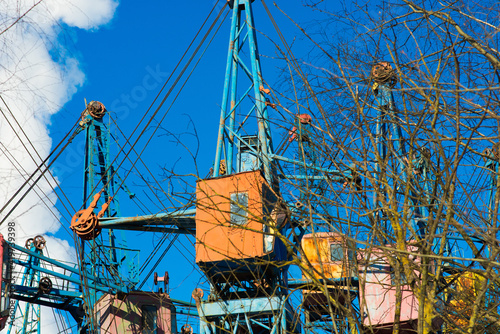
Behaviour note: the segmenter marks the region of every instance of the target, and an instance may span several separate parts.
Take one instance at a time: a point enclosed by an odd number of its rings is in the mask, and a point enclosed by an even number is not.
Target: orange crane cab
[[[348,241],[346,235],[336,232],[322,232],[304,235],[301,242],[303,254],[302,259],[303,268],[307,268],[307,270],[303,270],[303,278],[311,288],[303,290],[303,305],[306,312],[307,322],[313,322],[327,315],[331,315],[331,311],[336,309],[341,305],[345,305],[355,297],[355,293],[352,292],[353,285],[357,275],[357,268],[354,248],[354,244]],[[327,293],[323,290],[325,285],[322,283],[326,283]]]
[[[349,243],[345,235],[337,232],[322,232],[304,235],[301,242],[304,255],[302,262],[306,268],[312,268],[311,271],[304,272],[305,278],[335,279],[355,277],[357,270],[354,253],[354,245]]]
[[[242,280],[256,280],[273,273],[276,268],[270,265],[271,261],[279,260],[282,248],[278,246],[273,234],[280,223],[277,217],[273,213],[277,201],[277,197],[263,177],[261,170],[244,172],[198,181],[196,194],[197,198],[196,221],[196,262],[207,274],[213,281]]]

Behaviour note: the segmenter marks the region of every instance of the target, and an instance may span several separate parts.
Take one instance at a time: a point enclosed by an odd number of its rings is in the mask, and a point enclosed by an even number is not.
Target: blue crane
[[[365,329],[381,333],[397,325],[408,331],[419,318],[416,293],[409,292],[405,297],[415,303],[404,312],[396,312],[397,285],[408,286],[411,269],[398,278],[393,269],[403,263],[430,263],[414,255],[430,241],[433,252],[449,257],[457,246],[449,241],[463,239],[438,224],[433,238],[428,240],[429,224],[442,218],[436,213],[436,194],[442,191],[436,185],[430,149],[406,144],[394,96],[396,75],[388,61],[374,65],[371,75],[376,102],[372,152],[367,154],[366,168],[357,170],[354,163],[335,162],[326,167],[315,144],[313,117],[308,114],[291,115],[293,127],[284,141],[297,148],[293,157],[275,149],[273,142],[272,109],[282,107],[273,102],[273,93],[262,75],[253,10],[253,0],[230,0],[231,25],[214,164],[209,177],[196,179],[196,200],[191,206],[169,212],[131,217],[120,216],[117,191],[123,186],[111,162],[109,126],[103,121],[107,111],[102,103],[93,101],[86,105],[77,133],[85,131],[86,143],[82,208],[73,217],[71,228],[78,237],[79,266],[70,266],[43,256],[43,242],[35,240],[24,247],[6,243],[12,250],[26,255],[12,258],[13,263],[25,268],[21,284],[10,283],[12,299],[28,302],[24,313],[40,304],[68,311],[78,324],[81,332],[94,332],[104,327],[122,330],[124,322],[138,331],[151,332],[163,326],[158,315],[161,309],[170,310],[169,327],[173,334],[175,304],[196,307],[196,311],[189,311],[200,318],[199,334],[234,333],[310,333],[323,330],[346,334],[360,332]],[[117,231],[146,231],[189,235],[196,238],[196,263],[207,279],[209,291],[197,287],[192,293],[195,305],[171,299],[160,290],[152,295],[161,302],[155,303],[137,287],[138,277],[133,251],[128,249],[124,236],[118,237]],[[356,237],[333,227],[332,220],[343,218],[323,213],[322,198],[341,195],[331,186],[333,182],[341,183],[344,193],[372,192],[372,203],[364,208],[372,229],[382,229],[383,237],[370,246],[356,244]],[[494,216],[498,159],[489,151],[486,155],[486,167],[491,174],[489,208]],[[119,308],[120,302],[131,305],[126,312],[141,314],[141,324],[124,316],[120,321],[106,317],[110,307]],[[290,266],[300,260],[303,270],[301,279],[290,279]],[[410,206],[408,229],[401,229],[400,207]],[[444,281],[449,286],[456,278],[457,268],[446,267]],[[58,287],[47,277],[53,277],[72,284]],[[168,278],[167,274],[162,277],[155,276],[155,283],[163,282],[166,293]],[[293,304],[293,289],[301,293],[299,306]],[[479,244],[484,240],[473,234],[469,239]],[[292,185],[294,190],[284,192],[285,184]],[[48,269],[43,263],[55,266],[61,270]],[[372,189],[365,191],[363,185],[370,182]],[[183,327],[183,334],[193,332],[189,327]],[[344,209],[354,211],[345,200]],[[444,289],[439,293],[444,296],[449,292]]]

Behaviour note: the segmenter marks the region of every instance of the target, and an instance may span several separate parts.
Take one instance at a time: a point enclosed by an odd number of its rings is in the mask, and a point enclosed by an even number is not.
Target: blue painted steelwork
[[[85,316],[82,306],[84,302],[82,290],[82,280],[85,280],[87,286],[103,293],[128,293],[127,287],[115,284],[96,276],[87,275],[83,278],[77,265],[72,266],[44,256],[41,250],[33,245],[28,249],[12,243],[7,243],[15,257],[9,259],[10,263],[24,268],[24,276],[19,284],[12,283],[11,296],[16,302],[16,310],[20,301],[26,302],[23,313],[25,317],[22,331],[28,333],[36,327],[36,332],[40,332],[38,320],[40,306],[45,306],[69,312],[78,323],[82,323]],[[50,287],[44,287],[40,282],[45,280],[51,282]],[[36,321],[30,320],[29,316],[32,311]],[[58,285],[51,285],[54,280],[63,283]],[[9,332],[13,327],[9,326]],[[23,261],[23,257],[28,258]]]
[[[61,278],[77,284],[82,290],[84,298],[79,301],[85,304],[90,311],[102,291],[93,282],[95,277],[104,278],[108,280],[107,286],[117,286],[119,291],[127,290],[129,286],[133,286],[137,281],[137,272],[127,255],[119,257],[126,260],[118,262],[117,250],[126,249],[126,240],[122,238],[121,248],[117,246],[115,236],[112,230],[109,230],[106,244],[100,240],[93,240],[89,242],[82,240],[79,249],[80,258],[79,275],[83,280],[65,277],[59,273],[51,272],[35,263],[25,262],[15,259],[14,262],[28,269],[27,275],[38,275],[42,272],[49,273],[53,276]],[[110,204],[103,215],[109,217],[119,215],[119,210],[113,178],[115,173],[110,165],[109,147],[110,139],[109,127],[103,122],[103,118],[106,114],[106,109],[100,102],[92,101],[86,107],[83,113],[78,128],[70,138],[70,142],[78,133],[85,131],[86,135],[85,148],[83,182],[83,208],[87,207],[87,201],[98,193],[102,194],[101,199],[97,204],[100,208],[104,203]],[[129,274],[130,280],[127,287],[126,279],[121,273],[121,267],[122,263],[129,268]],[[93,325],[92,314],[88,313],[84,321],[88,321]],[[27,296],[19,295],[17,300],[26,300]],[[30,299],[27,308],[36,299]],[[94,329],[85,324],[78,325]],[[34,252],[30,257],[36,259]],[[114,284],[115,280],[119,284]]]
[[[402,131],[396,114],[397,110],[394,100],[393,91],[393,86],[396,82],[390,81],[375,84],[373,89],[378,101],[378,114],[376,120],[376,131],[375,140],[378,151],[376,158],[375,169],[376,171],[374,177],[380,189],[385,187],[379,179],[379,175],[381,171],[380,163],[388,163],[388,150],[391,149],[391,155],[396,161],[396,168],[399,172],[400,184],[406,184],[410,187],[409,194],[413,208],[412,227],[417,236],[421,238],[426,238],[426,226],[430,218],[431,210],[435,203],[433,198],[431,185],[434,181],[430,167],[430,151],[425,148],[414,150],[414,156],[410,158],[407,157],[407,151],[403,141]],[[380,191],[373,196],[375,208],[379,208],[378,215],[381,222],[387,218],[382,211],[380,203],[381,198],[376,196],[384,196],[384,200],[388,199],[386,191]],[[445,241],[443,256],[451,256],[451,246],[449,241]],[[433,249],[439,254],[440,242],[440,238],[433,238]],[[407,165],[412,165],[412,171],[415,175],[411,178],[411,182],[405,182],[410,178],[407,174]],[[387,128],[387,122],[392,123],[391,139],[389,140],[389,132]],[[444,232],[441,225],[437,225],[436,234],[439,235]],[[385,229],[389,231],[389,226],[385,222]],[[395,191],[397,187],[393,185]]]
[[[487,193],[488,199],[488,220],[489,226],[494,226],[494,221],[498,219],[498,213],[499,207],[498,198],[499,194],[497,190],[498,188],[498,183],[500,172],[499,154],[500,144],[496,142],[491,149],[485,149],[485,166],[489,171],[488,189]],[[488,306],[497,305],[495,307],[498,313],[499,298],[495,294],[487,291],[485,300]],[[485,250],[484,258],[489,258],[491,255],[492,249],[488,246]],[[495,239],[498,240],[498,232],[496,232]],[[485,242],[481,238],[481,243],[488,244]]]
[[[400,128],[393,93],[393,87],[396,82],[394,77],[386,81],[375,83],[373,88],[378,104],[378,114],[376,120],[376,135],[375,139],[377,150],[375,173],[374,177],[379,188],[379,192],[374,194],[374,207],[379,209],[378,217],[381,222],[388,219],[382,211],[381,199],[376,196],[384,196],[383,201],[389,199],[385,186],[379,176],[384,168],[380,165],[388,162],[390,149],[394,170],[398,173],[399,183],[408,187],[407,193],[410,199],[410,206],[412,206],[412,229],[410,237],[432,243],[432,251],[436,254],[452,259],[454,248],[464,247],[456,242],[465,241],[464,235],[455,235],[457,229],[447,226],[445,231],[442,223],[436,223],[434,238],[429,238],[427,227],[429,221],[443,219],[437,216],[436,197],[439,201],[440,189],[431,169],[431,151],[424,147],[413,150],[413,155],[408,155],[404,144],[401,127]],[[441,273],[445,278],[465,270],[463,265],[455,265],[445,262]],[[484,244],[481,236],[474,235],[478,231],[471,231],[467,238],[468,242]],[[486,158],[486,167],[496,176],[497,167],[492,160]],[[382,62],[377,65],[393,71],[388,63]],[[444,297],[442,289],[435,293],[442,296],[443,300],[453,298],[449,296]],[[389,139],[388,122],[392,124],[391,139]],[[489,195],[491,208],[493,194],[490,191]],[[396,185],[392,184],[394,195],[396,197]],[[389,226],[386,222],[385,229],[389,231]],[[459,261],[459,256],[451,261]],[[406,173],[414,173],[411,177]],[[452,239],[456,243],[452,247]],[[383,182],[389,182],[386,178]]]
[[[324,203],[339,195],[330,191],[332,182],[340,182],[344,184],[343,189],[347,184],[354,183],[355,187],[359,189],[359,179],[356,172],[356,168],[352,163],[346,170],[330,169],[321,167],[318,151],[327,147],[318,148],[315,144],[316,139],[312,125],[312,117],[308,114],[301,114],[296,117],[289,141],[297,141],[297,160],[281,157],[275,159],[293,164],[300,175],[287,175],[286,179],[290,181],[297,180],[296,186],[298,193],[296,208],[291,211],[298,220],[310,223],[307,228],[309,233],[315,234],[322,231],[329,232],[342,232],[330,221],[332,216],[328,213],[329,205]],[[358,295],[358,277],[330,277],[326,275],[326,279],[296,279],[288,281],[288,287],[302,292],[301,311],[303,315],[303,331],[307,334],[326,332],[347,334],[355,332],[355,322],[349,319],[343,311],[334,307],[331,300],[335,300],[341,305],[346,305],[348,299],[351,308],[359,308]],[[318,270],[317,266],[304,270],[305,272]],[[301,254],[305,254],[306,250],[302,249]]]
[[[307,121],[297,116],[295,129],[299,148],[299,157],[294,159],[275,154],[273,149],[268,111],[268,102],[265,95],[269,93],[263,86],[251,2],[247,0],[235,0],[229,2],[232,9],[232,20],[218,135],[218,139],[212,178],[216,177],[255,170],[261,170],[267,182],[274,190],[276,195],[280,198],[279,183],[280,179],[298,180],[299,202],[307,202],[307,197],[315,197],[310,194],[321,189],[325,181],[345,182],[354,181],[355,171],[352,167],[345,170],[323,168],[318,162],[318,157],[313,142],[306,138],[310,129],[311,116],[307,115]],[[260,333],[274,333],[297,332],[301,330],[297,323],[297,317],[285,301],[288,295],[288,266],[279,264],[287,257],[290,250],[285,247],[282,240],[275,238],[274,252],[265,257],[245,258],[244,263],[236,261],[216,261],[203,264],[202,268],[212,284],[209,301],[198,300],[198,311],[201,317],[200,333],[204,334],[224,332],[236,333],[242,331],[253,333],[258,328]],[[290,233],[293,239],[286,244],[294,252],[298,252],[300,240],[306,229],[296,222],[303,216],[304,209],[299,210],[295,205],[282,203],[293,217],[279,228],[281,235],[288,235],[285,231],[292,228],[299,229]],[[290,164],[298,175],[277,175],[278,163]],[[277,275],[270,269],[265,273],[256,274],[253,270],[263,263],[270,268],[281,268],[281,272]],[[240,68],[243,72],[243,76],[250,78],[250,86],[238,87],[247,81],[238,78]],[[240,50],[248,45],[250,52],[245,61]],[[254,113],[258,125],[253,127],[248,121]],[[311,212],[306,216],[319,218],[317,213]],[[261,281],[251,280],[259,275],[263,277]],[[270,233],[268,227],[264,225],[264,233]],[[252,98],[247,98],[253,88]],[[233,276],[238,276],[237,280],[232,279]],[[235,122],[238,116],[241,121]],[[244,30],[247,34],[242,38]],[[216,298],[221,302],[213,302]],[[245,93],[239,96],[240,91]]]
[[[105,229],[137,230],[141,231],[162,232],[181,234],[195,234],[195,216],[196,210],[194,209],[176,212],[160,213],[161,214],[132,217],[106,217],[99,219],[99,227]]]
[[[83,333],[94,332],[87,319],[91,317],[88,310],[84,308],[85,301],[83,287],[97,291],[104,294],[119,295],[125,295],[132,292],[128,286],[118,282],[114,282],[102,277],[82,273],[78,265],[72,266],[44,256],[42,252],[32,247],[28,249],[7,241],[7,246],[15,256],[6,258],[8,262],[26,269],[24,278],[20,284],[11,284],[10,295],[16,302],[16,307],[21,302],[26,302],[26,308],[29,312],[28,305],[37,310],[42,306],[46,306],[50,308],[69,312],[80,327],[79,331]],[[187,309],[176,313],[192,316],[199,315],[191,309],[195,307],[192,303],[171,299],[172,303]],[[40,333],[39,323],[32,321],[25,321],[22,333]],[[37,282],[49,279],[56,284],[44,290],[40,288],[39,284],[34,283],[33,277],[38,277]],[[100,332],[98,327],[94,327],[95,333]],[[36,324],[38,328],[32,327],[31,323]],[[39,320],[39,314],[38,310],[36,319]],[[29,259],[24,260],[23,255]],[[27,314],[25,310],[23,314]]]
[[[225,332],[236,333],[243,331],[251,334],[264,333],[276,334],[279,333],[300,333],[301,329],[298,319],[291,317],[294,313],[289,303],[284,296],[268,296],[270,297],[253,298],[212,302],[202,302],[198,309],[201,321],[200,328],[200,334],[212,334]]]
[[[8,334],[13,333],[18,333],[23,334],[37,332],[35,333],[40,333],[40,305],[26,302],[22,306],[19,299],[15,302],[13,310],[9,311],[15,316],[9,319],[9,326],[7,332]],[[24,272],[21,281],[21,286],[28,286],[38,290],[40,282],[40,271],[35,269],[39,265],[40,261],[37,257],[32,256],[28,256],[27,264],[24,268]],[[34,243],[31,243],[30,248],[31,251],[39,254],[43,253],[41,248],[36,248]],[[15,329],[15,325],[20,323],[22,318],[22,327],[20,331]],[[15,288],[14,286],[14,291],[18,291]]]
[[[489,221],[491,222],[495,217],[498,213],[498,204],[495,203],[496,196],[497,196],[498,180],[499,171],[498,152],[499,145],[497,143],[492,149],[488,149],[484,152],[486,156],[485,159],[485,166],[489,172],[488,191],[487,195],[488,199]]]
[[[212,177],[221,176],[221,161],[225,159],[226,169],[226,175],[241,171],[239,161],[235,162],[235,156],[237,149],[245,146],[241,138],[237,134],[245,124],[246,134],[256,133],[258,139],[257,156],[265,177],[269,184],[273,185],[275,177],[273,170],[271,154],[273,150],[265,96],[263,90],[263,82],[256,38],[256,34],[250,0],[235,0],[233,5],[229,47],[226,66],[226,72],[221,107],[221,112],[216,153]],[[238,110],[246,108],[256,113],[257,127],[251,127],[246,124],[249,117],[249,113],[241,122],[237,131],[235,126]],[[249,85],[241,96],[238,90],[238,83],[244,82],[238,76],[240,67],[250,79]],[[244,46],[248,46],[250,69],[244,62],[239,52]],[[241,34],[246,29],[246,36],[242,39]],[[253,88],[253,97],[249,98],[249,93]]]
[[[274,154],[268,113],[259,57],[251,1],[247,0],[233,0],[228,3],[232,10],[232,17],[224,87],[222,97],[220,120],[216,152],[212,177],[216,177],[255,170],[261,170],[266,181],[273,190],[273,199],[265,199],[274,205],[279,192],[275,161],[279,157]],[[204,263],[205,272],[212,285],[210,301],[197,300],[198,312],[201,316],[200,333],[204,334],[226,332],[236,333],[242,331],[250,333],[295,333],[300,331],[295,314],[287,301],[288,290],[286,286],[287,274],[287,266],[277,266],[279,261],[286,260],[287,252],[282,241],[271,236],[274,241],[270,248],[264,247],[269,253],[263,257],[244,259],[244,263],[236,261],[224,261]],[[263,213],[266,217],[271,214],[272,208]],[[271,233],[268,226],[263,226],[265,233]],[[265,271],[252,272],[262,267]],[[250,124],[250,119],[255,119],[256,123]],[[214,299],[221,300],[213,303]],[[240,52],[245,48],[247,52]],[[283,228],[291,226],[287,224]]]
[[[301,208],[301,212],[298,218],[301,221],[310,219],[316,209],[312,209],[318,206],[317,199],[321,198],[325,195],[321,189],[325,184],[320,178],[326,174],[333,177],[342,179],[350,176],[350,171],[346,171],[347,176],[337,170],[330,170],[318,167],[318,156],[317,151],[314,146],[311,130],[311,123],[312,119],[309,114],[302,114],[295,118],[295,125],[292,130],[292,136],[289,140],[296,140],[298,144],[298,148],[297,153],[300,163],[297,163],[299,175],[294,178],[297,182],[297,189],[299,193],[297,203]],[[293,160],[279,157],[278,160],[293,162]]]
[[[388,196],[387,192],[383,190],[386,186],[379,180],[379,176],[383,168],[380,164],[388,164],[388,154],[389,148],[391,151],[391,157],[395,159],[395,168],[399,173],[401,184],[405,184],[408,179],[406,164],[410,161],[405,161],[407,155],[406,148],[403,142],[402,131],[396,115],[397,110],[394,101],[393,90],[394,82],[390,81],[375,84],[373,89],[377,98],[378,106],[378,114],[376,120],[376,126],[375,143],[377,148],[374,178],[378,184],[380,191],[373,196],[374,202],[374,207],[378,209],[378,217],[379,221],[383,222],[385,230],[389,232],[390,228],[387,222],[387,218],[382,210],[381,201],[388,201]],[[410,197],[413,203],[413,229],[421,238],[425,237],[425,233],[426,223],[429,217],[429,202],[421,201],[422,198],[429,199],[430,192],[429,187],[429,172],[428,165],[419,152],[416,157],[412,162],[414,169],[421,169],[424,177],[418,184],[409,184],[410,188]],[[388,122],[392,124],[391,139],[389,137]],[[415,189],[421,189],[421,192]]]
[[[375,144],[377,149],[375,159],[375,171],[374,178],[380,189],[384,189],[385,185],[381,182],[380,178],[381,172],[386,167],[381,165],[386,165],[388,156],[389,135],[387,123],[389,120],[393,125],[393,130],[391,134],[394,138],[395,148],[393,152],[397,162],[397,167],[402,174],[403,178],[407,180],[405,165],[401,160],[405,155],[406,150],[404,146],[401,142],[401,130],[395,118],[396,109],[392,90],[394,83],[390,80],[382,83],[376,83],[373,88],[374,93],[377,98],[378,106],[378,113],[376,119],[376,123]],[[383,223],[383,227],[387,232],[390,228],[386,219],[385,214],[382,210],[381,201],[387,202],[388,198],[386,191],[379,191],[373,196],[374,206],[377,210],[378,220]],[[421,230],[421,226],[414,226],[414,231]]]
[[[194,216],[196,210],[190,210],[138,217],[121,217],[118,204],[117,189],[115,179],[120,179],[110,162],[110,133],[109,124],[104,123],[105,108],[101,103],[93,101],[87,106],[81,126],[86,129],[86,147],[85,151],[83,208],[102,208],[100,213],[89,220],[81,222],[77,213],[72,222],[72,227],[82,238],[81,242],[78,275],[82,278],[76,282],[73,277],[60,277],[67,281],[76,283],[80,289],[80,300],[79,307],[86,311],[79,321],[80,331],[96,332],[99,328],[99,324],[94,313],[94,306],[103,294],[128,293],[135,289],[138,282],[138,268],[131,254],[138,254],[138,250],[132,250],[127,247],[124,231],[129,230],[168,232],[180,234],[193,234],[195,229]],[[81,234],[78,225],[87,222],[92,225],[92,233]],[[121,230],[121,238],[116,238],[114,230]],[[99,233],[104,229],[108,230],[107,237]],[[125,188],[130,198],[135,196],[122,185],[121,188]],[[186,311],[185,314],[197,315],[195,312]],[[193,307],[184,303],[183,307]],[[97,108],[101,113],[95,113]],[[90,199],[94,199],[89,205]],[[83,215],[82,211],[78,212]]]
[[[170,229],[164,225],[172,225],[171,229],[177,233],[194,233],[194,218],[195,210],[131,218],[116,218],[119,214],[115,185],[113,179],[116,175],[110,163],[109,150],[110,134],[109,129],[102,119],[105,114],[105,108],[101,103],[92,101],[84,111],[80,125],[71,138],[85,130],[86,137],[83,208],[88,206],[87,200],[92,197],[95,206],[99,208],[103,207],[103,226],[95,225],[90,237],[81,239],[79,264],[73,267],[45,256],[35,249],[27,249],[12,243],[7,243],[9,250],[22,253],[27,259],[16,257],[10,258],[7,262],[25,269],[25,274],[21,284],[11,284],[12,289],[11,298],[16,301],[16,309],[20,302],[26,302],[25,315],[31,309],[35,310],[33,324],[38,325],[40,305],[69,312],[78,324],[79,332],[98,332],[99,326],[93,313],[94,305],[102,294],[127,294],[132,291],[137,282],[137,271],[130,258],[117,253],[122,251],[126,254],[137,252],[127,248],[124,236],[121,245],[117,243],[112,229],[150,231],[158,230],[165,231]],[[42,290],[38,285],[41,275],[46,275],[41,279],[50,282],[50,278],[64,283]],[[95,238],[103,227],[109,230],[107,243]],[[25,320],[23,330],[28,333],[34,328],[31,324],[32,320]],[[191,304],[175,300],[184,307],[194,307]],[[187,310],[183,314],[196,315],[198,313]],[[86,210],[81,210],[74,217],[78,217]],[[122,268],[128,269],[128,273],[123,273]],[[39,326],[33,331],[40,332]],[[77,225],[81,223],[76,219]]]
[[[86,137],[83,182],[83,208],[87,208],[89,199],[93,198],[98,193],[102,194],[97,203],[98,209],[104,205],[109,204],[104,213],[103,217],[111,217],[120,216],[115,178],[116,173],[110,163],[110,142],[111,136],[109,125],[104,123],[104,117],[106,113],[106,109],[100,102],[92,101],[87,106],[82,116],[80,126],[85,128]],[[79,248],[80,273],[84,278],[82,284],[84,299],[87,308],[91,309],[102,294],[100,290],[87,283],[86,276],[98,277],[115,283],[121,290],[125,290],[133,286],[138,282],[137,267],[131,257],[131,252],[127,251],[127,244],[123,231],[119,242],[113,229],[108,229],[107,237],[102,236],[88,241],[82,239]],[[88,323],[80,325],[91,331],[95,329],[95,320],[90,312],[85,320]]]

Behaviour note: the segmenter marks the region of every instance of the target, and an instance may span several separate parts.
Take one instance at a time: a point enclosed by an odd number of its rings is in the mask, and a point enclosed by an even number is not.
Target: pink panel
[[[395,319],[396,291],[396,286],[391,283],[391,269],[387,257],[381,249],[373,249],[368,253],[362,254],[358,254],[360,275],[360,304],[363,314],[363,324],[366,326],[388,326],[392,327]],[[418,319],[418,300],[408,285],[401,285],[402,299],[400,322],[406,322]],[[408,251],[414,250],[411,246]]]
[[[134,292],[129,294],[122,299],[120,299],[113,295],[105,295],[99,299],[95,306],[96,317],[100,325],[100,334],[142,333],[142,306],[157,306],[156,321],[158,334],[177,334],[177,329],[175,313],[175,308],[170,301],[168,294],[157,293]]]

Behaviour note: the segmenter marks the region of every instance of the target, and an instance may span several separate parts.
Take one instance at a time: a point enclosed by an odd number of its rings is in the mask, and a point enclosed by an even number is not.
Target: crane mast
[[[231,20],[230,37],[221,107],[221,113],[217,141],[217,146],[212,177],[220,176],[225,169],[224,175],[262,167],[267,182],[273,185],[274,177],[272,167],[272,158],[273,150],[270,125],[265,94],[270,92],[264,86],[264,81],[262,75],[252,8],[250,0],[234,0],[229,2],[232,11]],[[254,136],[244,136],[241,128],[248,127],[247,122],[251,121],[254,116],[257,121],[257,127],[253,126]],[[237,109],[245,110],[245,113],[235,128]],[[248,59],[242,58],[246,53],[241,50],[248,51]],[[248,80],[240,79],[240,76],[246,76]],[[239,156],[235,162],[235,155]],[[253,90],[253,96],[249,96]],[[245,160],[250,159],[251,163]]]
[[[279,201],[280,196],[274,161],[268,110],[267,93],[261,70],[251,0],[235,0],[228,3],[231,9],[231,27],[215,159],[211,178],[197,181],[196,239],[197,237],[196,261],[209,280],[211,286],[208,300],[203,300],[203,291],[197,288],[193,293],[200,316],[200,332],[204,334],[232,331],[263,331],[271,333],[300,332],[295,316],[287,299],[286,266],[280,268],[279,263],[287,259],[284,245],[272,234],[284,228],[285,212],[280,212]],[[219,238],[214,233],[213,226],[218,228]],[[215,201],[218,206],[210,206]]]

